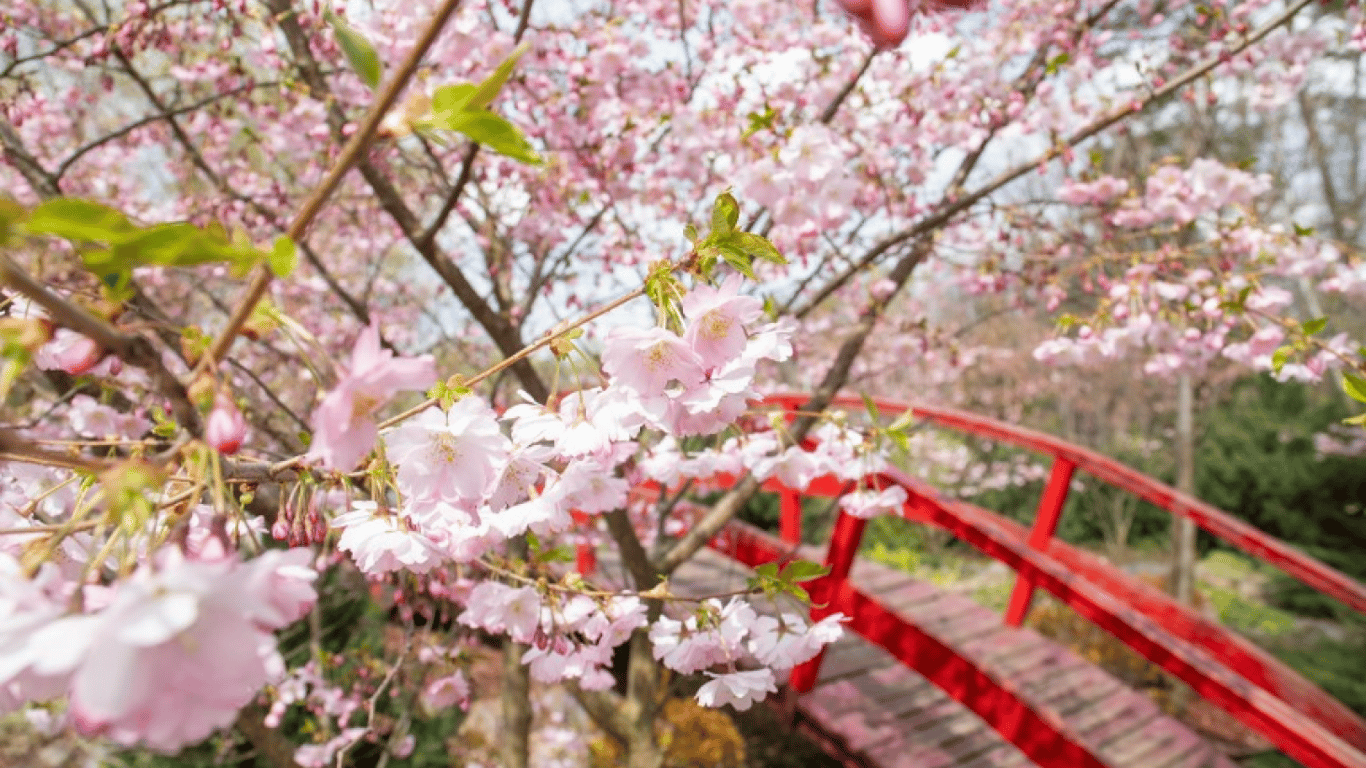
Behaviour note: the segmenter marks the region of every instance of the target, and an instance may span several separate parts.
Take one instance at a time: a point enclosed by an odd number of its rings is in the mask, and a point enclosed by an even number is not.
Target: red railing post
[[[1071,460],[1055,455],[1048,482],[1041,497],[1035,521],[1026,542],[1031,549],[1045,550],[1055,531],[1065,502],[1076,465]],[[1004,616],[1004,623],[1008,626],[1017,627],[1021,625],[1030,607],[1035,586],[1033,580],[1019,573]]]
[[[584,576],[590,576],[595,573],[597,564],[595,550],[587,541],[581,540],[576,546],[575,567],[577,572]],[[576,510],[571,512],[571,516],[576,526],[585,527],[591,525],[592,519],[587,515]]]
[[[780,537],[784,542],[795,545],[800,545],[802,538],[802,517],[801,496],[798,491],[791,489],[784,489],[780,494],[781,505],[780,520]]]
[[[811,617],[813,621],[819,621],[832,613],[828,605],[841,584],[848,579],[867,521],[841,512],[837,517],[824,564],[830,569],[828,574],[810,583],[809,590],[812,601]],[[790,678],[790,687],[800,694],[813,689],[817,680],[824,650],[811,660],[794,668]]]

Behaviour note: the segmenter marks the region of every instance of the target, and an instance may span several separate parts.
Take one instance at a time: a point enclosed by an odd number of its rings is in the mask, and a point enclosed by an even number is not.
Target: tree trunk
[[[1172,566],[1170,584],[1172,593],[1177,600],[1187,605],[1192,605],[1194,596],[1194,573],[1196,557],[1196,526],[1187,518],[1174,515],[1172,527]],[[1177,487],[1181,492],[1194,495],[1194,446],[1192,381],[1189,374],[1181,374],[1178,386],[1178,406],[1176,435]]]
[[[528,647],[508,638],[504,638],[502,647],[503,663],[500,697],[502,721],[502,732],[499,739],[499,746],[503,768],[530,768],[529,751],[529,741],[532,717],[529,668],[520,661]],[[509,542],[509,554],[515,558],[525,558],[527,554],[526,538],[518,537]]]

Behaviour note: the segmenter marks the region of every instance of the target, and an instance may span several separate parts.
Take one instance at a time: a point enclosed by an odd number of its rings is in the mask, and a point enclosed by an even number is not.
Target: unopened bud
[[[240,448],[246,436],[246,425],[244,417],[231,398],[220,394],[216,399],[214,407],[207,420],[205,430],[205,439],[219,454],[230,455],[236,453]]]
[[[52,340],[39,351],[38,367],[58,369],[72,375],[79,375],[89,372],[105,357],[105,352],[91,338],[63,328],[57,330]]]
[[[210,403],[215,403],[217,396],[217,387],[211,376],[201,375],[187,386],[187,395],[191,402],[201,409],[208,407]]]

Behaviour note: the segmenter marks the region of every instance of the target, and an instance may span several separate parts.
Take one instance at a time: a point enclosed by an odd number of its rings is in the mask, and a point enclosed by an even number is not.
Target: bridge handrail
[[[1245,552],[1278,568],[1312,588],[1366,615],[1366,585],[1210,505],[1097,452],[1044,433],[1004,423],[988,417],[944,407],[902,403],[873,397],[872,401],[883,415],[894,415],[909,411],[918,418],[958,431],[992,439],[1050,455],[1090,474],[1100,480],[1131,493],[1170,513],[1187,518],[1206,531]],[[780,393],[767,396],[761,401],[766,405],[777,405],[789,410],[796,410],[809,401],[809,394]],[[866,406],[861,397],[837,396],[830,405],[861,410]],[[1053,537],[1051,528],[1042,542],[1029,542],[1037,547]]]

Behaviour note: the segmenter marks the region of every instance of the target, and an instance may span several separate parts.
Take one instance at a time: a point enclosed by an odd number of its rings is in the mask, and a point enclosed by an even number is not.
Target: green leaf
[[[794,584],[789,584],[786,589],[787,591],[803,603],[810,604],[811,600],[809,593],[803,588]]]
[[[902,431],[889,431],[888,434],[894,443],[897,449],[904,455],[908,453],[910,449],[910,441],[908,436]]]
[[[509,78],[518,60],[530,47],[528,43],[523,43],[510,54],[497,68],[491,75],[474,88],[467,101],[466,109],[482,109],[488,106],[499,93]]]
[[[776,264],[786,264],[787,261],[770,241],[760,235],[744,232],[734,232],[731,238],[734,243],[750,257],[759,259]]]
[[[439,120],[448,115],[467,110],[470,99],[476,89],[475,85],[467,83],[461,83],[442,86],[436,89],[432,97],[432,113]]]
[[[1051,75],[1056,74],[1061,66],[1067,63],[1070,59],[1070,54],[1063,52],[1047,62],[1045,68],[1046,74]]]
[[[45,202],[33,209],[23,227],[29,234],[58,236],[69,240],[82,241],[111,242],[126,236],[137,229],[123,214],[109,207],[90,201],[71,198],[57,198]]]
[[[567,545],[561,545],[539,554],[535,557],[536,562],[543,563],[558,562],[563,563],[574,562],[575,558],[574,549]]]
[[[727,234],[734,231],[737,225],[739,212],[737,200],[728,192],[724,192],[716,198],[713,209],[712,218],[712,235]]]
[[[1313,335],[1323,331],[1327,324],[1327,317],[1322,317],[1305,321],[1301,327],[1303,332],[1307,335]]]
[[[685,238],[691,243],[696,244],[699,239],[698,231],[693,224],[690,223],[685,225],[684,232]]]
[[[1342,420],[1344,424],[1355,426],[1366,426],[1366,413],[1365,413]]]
[[[757,276],[753,270],[750,259],[738,248],[728,241],[719,243],[714,246],[715,252],[722,259],[733,267],[739,272],[751,280],[757,280]]]
[[[325,19],[333,28],[338,44],[351,67],[372,90],[378,88],[382,73],[382,65],[377,53],[368,40],[333,12],[329,11],[325,14]]]
[[[1314,227],[1304,227],[1298,224],[1294,224],[1294,234],[1299,237],[1303,237],[1312,236],[1314,233]]]
[[[287,236],[280,236],[275,240],[272,250],[268,256],[268,264],[273,273],[280,278],[288,278],[293,272],[297,266],[297,249],[293,240]]]
[[[755,134],[761,131],[773,129],[775,120],[777,113],[771,106],[766,105],[764,113],[752,112],[747,115],[748,123],[748,127],[742,135],[742,139],[746,139]]]
[[[1356,400],[1361,402],[1366,403],[1366,380],[1352,373],[1343,373],[1343,387],[1347,394]]]
[[[903,412],[887,427],[887,432],[895,434],[902,433],[914,423],[915,416],[911,408]]]
[[[881,416],[880,412],[872,398],[865,393],[859,393],[871,421],[875,424],[881,421]]]
[[[25,208],[11,198],[0,195],[0,244],[5,243],[16,226],[21,223],[27,214]]]
[[[522,133],[505,119],[492,113],[483,111],[461,111],[453,114],[447,125],[443,127],[459,132],[501,154],[524,163],[535,165],[540,164],[542,160]]]
[[[1293,348],[1289,346],[1283,346],[1274,351],[1272,358],[1272,365],[1274,373],[1279,373],[1293,352]]]
[[[779,571],[779,564],[772,562],[759,565],[755,570],[756,574],[761,577],[772,578],[777,578]]]
[[[807,581],[827,575],[830,571],[826,566],[805,560],[797,560],[788,564],[783,570],[779,578],[783,581],[790,583],[802,582]]]

